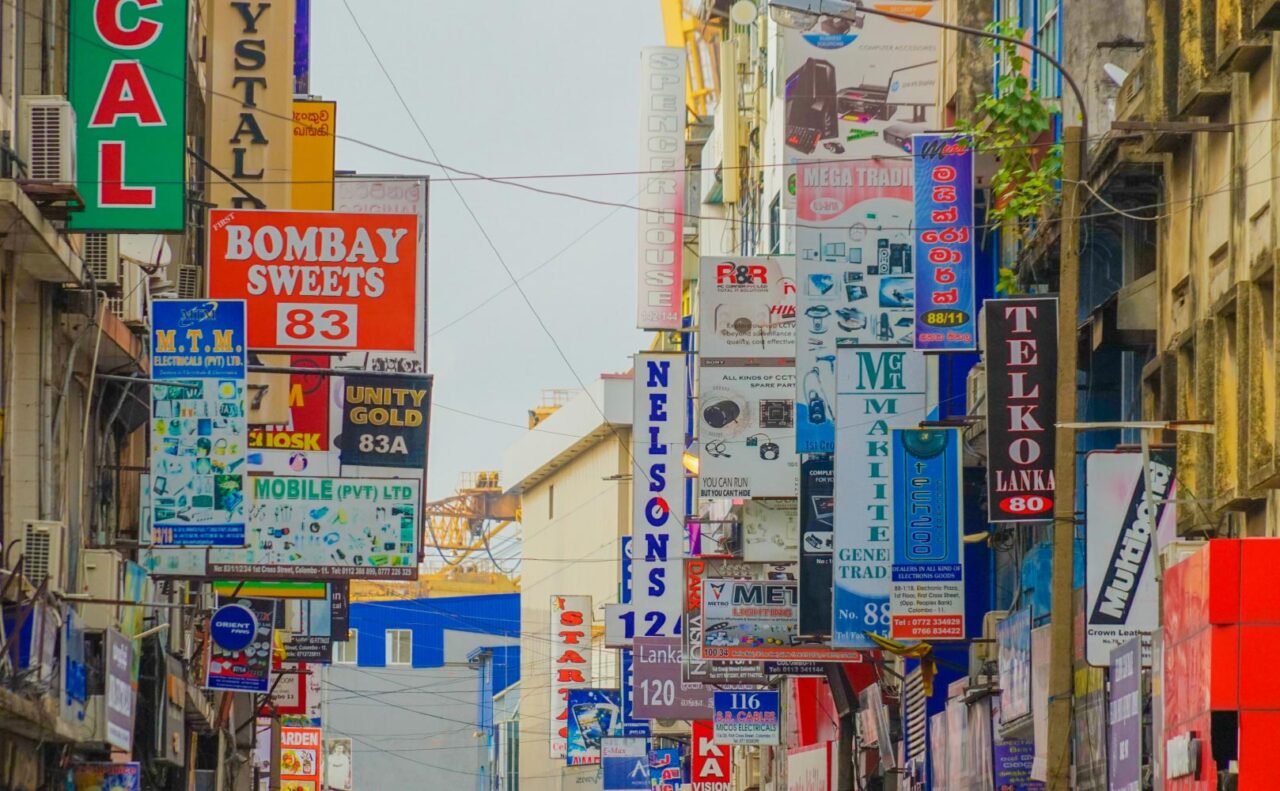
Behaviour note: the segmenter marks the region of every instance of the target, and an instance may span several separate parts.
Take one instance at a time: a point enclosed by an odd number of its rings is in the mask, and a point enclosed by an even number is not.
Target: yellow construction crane
[[[705,117],[713,110],[719,93],[719,84],[717,68],[719,62],[718,49],[722,31],[720,21],[711,15],[705,20],[690,16],[685,9],[686,3],[681,0],[659,0],[663,18],[665,45],[671,47],[682,47],[686,53],[686,70],[688,110],[697,117]]]

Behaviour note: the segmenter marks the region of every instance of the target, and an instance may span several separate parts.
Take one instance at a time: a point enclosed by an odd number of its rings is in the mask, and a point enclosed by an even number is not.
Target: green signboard
[[[187,4],[186,0],[70,0],[69,61],[69,95],[76,117],[76,181],[86,209],[70,214],[70,228],[77,231],[180,231],[185,225],[185,151]]]

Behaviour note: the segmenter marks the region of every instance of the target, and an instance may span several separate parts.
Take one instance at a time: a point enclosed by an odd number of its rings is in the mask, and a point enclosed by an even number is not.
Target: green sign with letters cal
[[[68,95],[76,116],[76,181],[85,211],[70,213],[69,226],[76,231],[182,231],[185,218],[185,159],[187,4],[184,0],[70,0]]]

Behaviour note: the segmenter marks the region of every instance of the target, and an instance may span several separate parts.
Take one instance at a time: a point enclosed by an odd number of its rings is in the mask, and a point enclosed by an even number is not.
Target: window
[[[348,637],[346,642],[335,642],[333,645],[333,662],[336,664],[357,664],[357,629],[350,629],[348,632]]]
[[[412,665],[412,631],[405,629],[392,629],[386,631],[386,665]]]
[[[1033,43],[1051,55],[1056,59],[1060,60],[1061,19],[1060,0],[1033,0],[1035,8],[1033,38]],[[1034,89],[1042,98],[1057,97],[1061,95],[1061,76],[1056,66],[1042,56],[1036,54],[1032,76]]]

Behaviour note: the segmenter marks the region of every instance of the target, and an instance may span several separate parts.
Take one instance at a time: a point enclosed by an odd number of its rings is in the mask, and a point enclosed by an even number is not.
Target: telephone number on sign
[[[355,348],[357,344],[357,327],[358,309],[356,305],[320,303],[282,303],[277,305],[276,326],[276,340],[278,345],[308,348]]]

